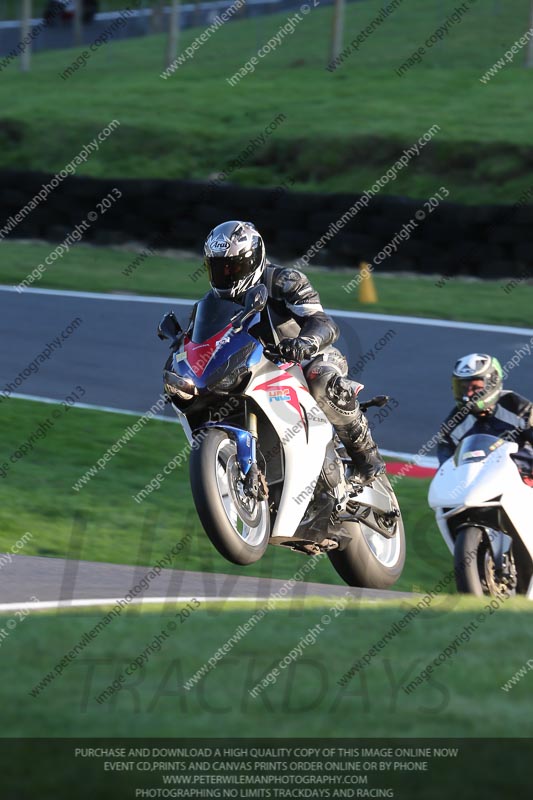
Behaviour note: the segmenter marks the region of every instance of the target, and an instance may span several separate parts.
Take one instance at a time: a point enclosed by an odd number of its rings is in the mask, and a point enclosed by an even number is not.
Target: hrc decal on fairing
[[[287,397],[283,396],[281,399],[285,401],[298,412],[304,428],[307,440],[308,438],[308,426],[307,415],[304,408],[302,414],[302,408],[298,399],[296,391],[292,386],[276,386],[279,382],[291,377],[284,374],[279,374],[265,382],[254,387],[254,391],[262,390],[267,392],[269,396],[269,401],[272,402],[271,393],[276,392],[283,392],[283,395],[288,395]],[[283,365],[279,369],[286,369],[291,365]],[[305,386],[299,385],[304,391],[308,391]]]
[[[288,387],[280,387],[269,391],[268,390],[269,402],[278,401],[290,401],[290,393]]]

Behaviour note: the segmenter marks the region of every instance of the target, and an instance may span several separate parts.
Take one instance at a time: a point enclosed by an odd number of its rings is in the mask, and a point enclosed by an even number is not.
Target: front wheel
[[[342,579],[350,586],[379,589],[387,589],[399,579],[404,566],[406,554],[406,545],[403,521],[399,515],[391,529],[387,531],[387,535],[382,535],[361,522],[343,522],[344,526],[351,537],[350,543],[343,550],[333,550],[327,554],[333,566]],[[375,480],[395,498],[394,506],[398,505],[392,488],[386,475],[381,475]]]
[[[489,541],[483,530],[477,527],[468,527],[461,529],[455,542],[454,555],[454,563],[457,589],[459,593],[472,594],[479,597],[486,595],[497,596],[503,596],[516,593],[517,578],[514,558],[511,551],[510,555],[509,574],[504,576],[497,575]]]
[[[192,450],[190,462],[190,482],[196,509],[205,531],[218,552],[230,562],[240,565],[248,565],[260,559],[268,546],[270,534],[270,519],[268,502],[255,500],[244,493],[242,478],[237,458],[237,448],[235,442],[222,430],[214,428],[197,440],[198,446]]]

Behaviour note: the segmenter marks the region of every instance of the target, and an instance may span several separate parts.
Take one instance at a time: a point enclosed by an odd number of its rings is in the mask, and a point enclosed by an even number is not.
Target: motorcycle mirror
[[[268,291],[265,285],[260,284],[247,290],[244,299],[244,309],[236,314],[231,320],[234,331],[237,332],[241,331],[245,322],[257,313],[264,309],[268,300]]]
[[[259,284],[247,290],[244,305],[246,312],[251,311],[258,312],[264,309],[268,300],[268,290],[264,284]]]
[[[169,339],[173,340],[183,331],[173,311],[171,311],[163,316],[158,326],[157,336],[161,339]]]

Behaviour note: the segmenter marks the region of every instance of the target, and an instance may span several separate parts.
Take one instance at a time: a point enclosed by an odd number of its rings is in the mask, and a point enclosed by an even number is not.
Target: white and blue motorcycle
[[[388,588],[400,577],[405,559],[405,536],[399,505],[386,474],[355,492],[346,474],[350,461],[327,418],[311,396],[300,364],[285,362],[277,351],[268,349],[260,339],[257,326],[269,295],[262,284],[247,291],[244,306],[209,294],[198,303],[192,326],[184,333],[173,312],[164,316],[158,331],[160,338],[171,339],[171,353],[164,372],[164,386],[191,445],[190,482],[197,513],[211,542],[228,561],[245,566],[261,558],[269,543],[312,555],[326,552],[338,574],[351,586]],[[382,397],[360,404],[364,409],[388,401]]]

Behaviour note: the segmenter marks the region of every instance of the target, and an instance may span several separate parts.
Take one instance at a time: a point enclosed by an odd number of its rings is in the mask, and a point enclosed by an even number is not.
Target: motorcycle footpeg
[[[363,492],[366,487],[364,483],[357,480],[358,479],[351,478],[347,484],[348,498],[348,502],[355,498]]]
[[[352,495],[348,497],[346,504],[346,511],[351,514],[356,514],[360,511],[361,507],[361,502],[357,499],[357,495]]]
[[[356,504],[352,504],[354,505],[348,503],[346,507],[346,513],[351,516],[355,519],[356,515],[358,514],[360,507],[360,506]]]
[[[394,508],[387,512],[381,512],[381,517],[392,522],[394,521],[401,516],[401,512],[398,508]]]

